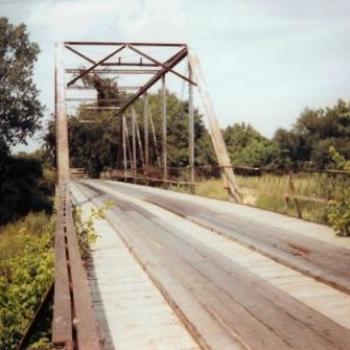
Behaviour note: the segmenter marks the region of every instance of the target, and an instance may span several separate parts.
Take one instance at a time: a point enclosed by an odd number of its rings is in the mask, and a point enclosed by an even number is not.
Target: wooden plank
[[[258,251],[279,262],[296,269],[301,272],[318,279],[345,292],[350,293],[350,271],[348,267],[350,264],[350,251],[344,248],[326,243],[300,235],[294,235],[286,230],[273,228],[274,227],[252,220],[248,221],[232,214],[219,214],[218,212],[187,201],[180,201],[153,194],[147,194],[145,199],[149,202],[162,207],[205,227],[215,231]]]
[[[147,224],[149,229],[145,233],[147,237],[153,233],[154,240],[157,236],[157,243],[168,247],[171,251],[175,252],[182,261],[186,260],[202,274],[207,277],[235,300],[264,324],[269,326],[277,334],[288,343],[299,348],[305,346],[309,349],[317,349],[331,345],[335,348],[346,349],[350,347],[350,332],[332,321],[269,284],[259,277],[236,264],[189,236],[181,233],[181,231],[170,231],[168,227],[160,227],[139,216],[134,214],[137,219],[137,224],[144,229]],[[240,288],[232,288],[233,284]],[[156,231],[160,232],[156,237]]]
[[[173,271],[169,270],[168,263],[165,263],[163,255],[158,252],[155,254],[140,236],[139,232],[130,230],[130,221],[127,228],[122,222],[116,220],[116,216],[112,215],[108,219],[111,224],[118,232],[118,233],[140,264],[147,272],[149,276],[169,303],[191,333],[203,349],[211,349],[215,348],[222,349],[245,349],[233,336],[230,331],[226,329],[206,310],[205,305],[199,301],[183,283],[173,275]]]
[[[92,261],[89,279],[92,291],[92,296],[94,307],[99,323],[100,332],[105,335],[104,349],[109,350],[116,348],[122,350],[156,349],[173,350],[178,349],[199,350],[197,345],[178,318],[139,264],[133,257],[112,228],[105,220],[98,220],[94,225],[100,237],[93,246],[92,255]],[[82,188],[74,186],[74,193],[77,198],[78,202],[82,203],[83,215],[85,216],[93,205],[85,200],[94,194],[91,189]],[[124,216],[124,211],[118,209],[119,216]]]
[[[344,327],[349,328],[350,324],[346,316],[349,312],[350,304],[349,298],[347,295],[309,277],[278,263],[239,244],[232,241],[228,240],[223,236],[210,234],[209,231],[180,218],[175,215],[160,208],[136,199],[132,199],[133,202],[138,203],[152,212],[167,219],[168,224],[172,226],[176,225],[178,231],[182,233],[185,229],[186,234],[191,235],[197,239],[201,240],[211,247],[247,268],[280,289],[308,306],[317,310],[327,317],[333,320]],[[250,213],[253,209],[219,201],[207,200],[202,198],[166,191],[167,198],[171,196],[181,198],[188,197],[194,201],[195,199],[204,204],[205,202],[216,204],[228,213],[236,215],[235,210],[239,213]],[[100,183],[99,187],[105,188],[108,193],[113,193],[114,187],[126,193],[135,197],[135,192],[129,191],[129,185],[120,186],[112,182],[105,183]],[[329,233],[324,227],[308,223],[295,219],[285,218],[297,224],[302,228],[305,227],[311,230],[319,229],[319,235]],[[135,188],[155,192],[164,193],[164,190],[154,189],[148,189],[138,186],[130,186]],[[280,216],[273,213],[268,213],[271,218],[272,223],[275,223],[274,218],[280,220]],[[136,195],[140,198],[144,196],[138,191]],[[254,209],[252,213],[260,211]],[[105,186],[110,184],[114,185],[110,187]],[[265,210],[260,212],[266,215]],[[295,232],[296,237],[300,236]],[[287,227],[288,223],[284,226]]]
[[[271,286],[261,279],[209,249],[185,237],[178,238],[179,232],[171,232],[152,223],[138,212],[129,210],[123,214],[123,219],[128,222],[124,239],[135,251],[136,256],[141,259],[146,252],[141,252],[144,245],[148,245],[149,251],[146,259],[156,256],[162,261],[150,266],[149,260],[143,264],[150,273],[156,273],[159,263],[171,274],[173,280],[181,281],[183,286],[193,292],[212,317],[219,317],[221,323],[228,329],[235,332],[235,339],[242,338],[253,348],[265,349],[278,348],[294,348],[303,349],[306,343],[307,349],[346,349],[350,346],[349,339],[349,332],[320,314]],[[118,222],[117,227],[121,230],[122,223]],[[174,273],[172,266],[178,267]],[[273,334],[267,333],[273,328]],[[236,284],[239,288],[231,288]],[[135,206],[130,202],[129,207]]]
[[[124,212],[119,215],[111,214],[107,214],[108,221],[116,230],[125,244],[134,255],[141,265],[147,272],[152,281],[156,284],[160,291],[173,308],[174,310],[183,321],[186,327],[203,349],[214,349],[212,348],[239,350],[243,349],[237,340],[233,341],[231,332],[222,328],[222,326],[208,313],[203,305],[179,282],[170,274],[168,269],[164,268],[163,263],[156,254],[151,253],[148,246],[143,243],[138,234],[129,235],[132,223],[129,216],[130,212]],[[142,253],[135,255],[135,244]],[[97,196],[94,200],[97,204],[102,203]],[[114,209],[114,213],[118,213],[118,209]],[[162,287],[164,282],[167,288]],[[156,268],[157,274],[153,273]],[[124,220],[119,220],[120,216]]]

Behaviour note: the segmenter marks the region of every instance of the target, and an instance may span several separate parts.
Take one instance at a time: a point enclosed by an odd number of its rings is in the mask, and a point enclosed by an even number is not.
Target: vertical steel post
[[[127,177],[127,162],[126,137],[126,122],[124,114],[122,117],[122,134],[123,152],[123,157],[124,175],[124,181],[126,181]]]
[[[159,155],[158,149],[158,145],[156,133],[154,124],[153,120],[152,115],[149,110],[149,119],[151,127],[153,139],[154,146],[155,148],[155,152],[157,160],[157,164],[160,169],[161,167],[161,161]]]
[[[132,167],[132,152],[130,144],[129,135],[128,127],[127,122],[127,118],[125,118],[125,129],[126,147],[126,151],[127,149],[126,155],[127,157],[125,158],[129,159],[130,167],[131,169]]]
[[[195,182],[195,170],[194,165],[195,161],[194,144],[194,119],[193,98],[193,87],[191,83],[188,83],[189,89],[188,103],[189,127],[189,156],[190,178],[190,182],[193,183]],[[192,80],[192,69],[190,64],[188,64],[189,74],[189,79]],[[192,192],[194,192],[194,188],[192,185],[191,188]]]
[[[167,107],[166,92],[166,88],[165,73],[162,77],[162,93],[161,91],[162,97],[162,150],[163,180],[167,180],[168,175],[167,172],[167,141]]]
[[[140,158],[142,164],[143,170],[144,168],[144,154],[140,132],[137,121],[136,117],[135,119],[136,133],[138,145],[139,146]]]
[[[62,43],[56,43],[55,82],[55,105],[56,127],[56,149],[58,182],[64,181],[69,179],[69,155],[68,132],[68,125],[66,113],[65,84],[64,73],[63,50],[64,48]]]
[[[144,129],[144,155],[145,166],[144,168],[146,178],[147,176],[149,160],[149,130],[148,125],[149,127],[148,112],[148,99],[147,92],[145,92],[143,96],[143,109]]]
[[[135,179],[137,175],[137,163],[136,136],[136,115],[135,110],[133,105],[132,104],[131,111],[131,119],[132,123],[131,127],[132,135],[132,156],[133,174],[133,178]]]

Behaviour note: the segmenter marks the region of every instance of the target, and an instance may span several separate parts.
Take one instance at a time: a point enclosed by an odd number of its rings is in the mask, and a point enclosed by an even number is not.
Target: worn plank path
[[[98,291],[94,306],[100,325],[100,331],[106,339],[109,348],[170,349],[316,349],[350,349],[350,319],[349,273],[350,251],[328,228],[260,210],[209,199],[146,187],[99,180],[84,180],[71,186],[78,205],[99,205],[109,199],[115,204],[106,216],[105,227],[100,229],[101,241],[107,246],[94,249],[90,283],[93,296]],[[125,280],[132,280],[133,273],[142,278],[137,295],[144,301],[143,295],[157,295],[157,301],[148,308],[135,302],[134,307],[119,313],[118,309],[125,299],[132,305],[133,298],[128,297],[128,288],[134,288],[126,283],[122,292],[118,294]],[[152,329],[147,322],[147,313],[153,314],[163,308],[166,316],[159,317],[165,322],[157,321]],[[143,319],[134,333],[127,324],[137,324],[138,319]],[[134,344],[137,333],[144,342]],[[115,270],[122,276],[119,282]],[[113,262],[112,268],[106,259]]]

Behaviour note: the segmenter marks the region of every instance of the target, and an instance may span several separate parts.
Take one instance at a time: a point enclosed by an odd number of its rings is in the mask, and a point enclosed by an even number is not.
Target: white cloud
[[[41,90],[44,102],[52,109],[53,103],[53,62],[55,41],[72,40],[171,41],[188,41],[196,48],[202,63],[218,114],[223,124],[244,121],[251,123],[269,136],[279,126],[288,127],[306,105],[318,107],[334,103],[337,98],[349,98],[350,75],[348,38],[350,30],[350,2],[346,0],[323,1],[317,0],[234,0],[191,0],[58,0],[53,2],[35,3],[19,7],[14,5],[1,6],[2,13],[16,22],[23,21],[27,23],[33,40],[38,42],[42,51],[37,67],[36,80]]]

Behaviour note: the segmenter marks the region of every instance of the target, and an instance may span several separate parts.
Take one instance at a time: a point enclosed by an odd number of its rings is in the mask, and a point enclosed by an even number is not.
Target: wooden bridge
[[[256,350],[305,349],[350,349],[350,243],[342,240],[327,227],[242,205],[241,198],[211,101],[195,53],[183,44],[66,42],[57,46],[56,69],[56,109],[58,181],[56,191],[57,220],[55,242],[55,269],[54,310],[52,340],[57,349],[176,349],[181,350],[208,349],[252,349]],[[136,136],[133,103],[141,97],[155,84],[161,80],[163,96],[162,182],[169,182],[166,149],[166,99],[165,74],[172,74],[189,83],[189,168],[191,172],[189,184],[194,182],[194,152],[192,86],[198,87],[203,101],[204,112],[217,157],[222,179],[232,202],[227,202],[146,186],[108,180],[70,179],[69,150],[66,109],[66,89],[72,86],[79,91],[77,82],[87,74],[101,73],[105,66],[127,66],[122,69],[108,69],[102,73],[129,74],[152,74],[152,78],[144,83],[121,105],[115,107],[115,117],[123,118],[123,139],[126,135],[126,111],[131,110],[133,148],[129,156],[132,175],[136,172]],[[98,237],[88,264],[82,262],[73,221],[72,206],[81,207],[83,218],[88,217],[90,210],[100,206],[107,201],[112,203],[104,218],[94,223]],[[67,49],[89,63],[89,67],[63,69],[63,49]],[[78,48],[92,45],[113,47],[113,51],[102,59],[96,61]],[[164,62],[143,51],[150,47],[171,47],[176,51]],[[145,179],[148,173],[148,121],[146,112],[143,155]],[[139,54],[144,60],[130,62],[114,56],[127,49]],[[181,75],[175,68],[186,57],[189,62],[189,76]],[[127,145],[124,139],[124,174],[126,180],[127,168]],[[77,74],[67,83],[64,79],[65,74]]]

